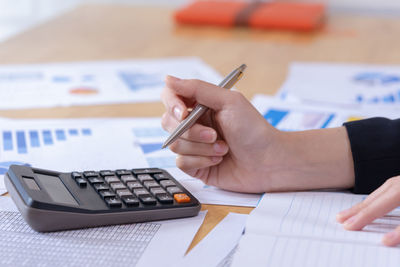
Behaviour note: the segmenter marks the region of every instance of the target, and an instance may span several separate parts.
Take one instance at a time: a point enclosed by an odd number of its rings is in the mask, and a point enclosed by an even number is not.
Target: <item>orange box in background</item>
[[[324,5],[320,4],[282,2],[249,2],[227,1],[196,1],[176,11],[175,16],[175,20],[179,23],[183,24],[202,25],[212,25],[229,27],[238,26],[247,26],[256,28],[275,29],[309,31],[318,28],[322,23],[324,15],[325,9]]]

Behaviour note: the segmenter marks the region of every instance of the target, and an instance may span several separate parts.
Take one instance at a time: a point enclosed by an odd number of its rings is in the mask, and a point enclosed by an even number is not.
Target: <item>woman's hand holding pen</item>
[[[190,175],[198,178],[207,184],[233,191],[257,193],[271,191],[296,190],[324,188],[350,188],[354,182],[352,159],[346,131],[343,127],[329,129],[288,133],[279,131],[270,125],[242,94],[235,91],[230,91],[199,80],[185,80],[167,76],[166,85],[161,98],[168,111],[163,115],[162,126],[171,133],[188,114],[188,108],[192,108],[197,103],[203,104],[214,111],[215,126],[208,113],[169,147],[178,154],[176,165]]]
[[[348,230],[360,230],[378,218],[383,216],[399,206],[400,206],[400,175],[387,180],[384,184],[372,193],[362,202],[348,209],[341,212],[337,215],[337,221],[343,224],[343,227]],[[388,233],[383,236],[382,243],[388,246],[394,246],[400,244],[400,224],[396,229]]]

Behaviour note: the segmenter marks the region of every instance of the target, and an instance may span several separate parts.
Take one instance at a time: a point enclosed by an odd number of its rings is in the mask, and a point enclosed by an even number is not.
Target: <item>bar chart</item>
[[[31,130],[3,130],[2,135],[3,151],[6,152],[11,151],[15,151],[19,154],[28,154],[29,149],[38,148],[42,146],[49,146],[53,145],[57,142],[67,142],[70,138],[74,138],[80,136],[91,136],[93,131],[89,128],[76,129],[72,128],[73,129],[53,129]]]

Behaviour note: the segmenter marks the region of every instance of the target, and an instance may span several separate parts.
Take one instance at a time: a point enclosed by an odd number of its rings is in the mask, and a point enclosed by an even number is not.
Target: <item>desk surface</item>
[[[400,64],[400,20],[393,18],[382,18],[336,14],[328,17],[325,27],[314,33],[304,33],[252,30],[241,28],[232,29],[222,28],[182,26],[175,25],[172,19],[172,10],[167,8],[95,5],[97,6],[83,6],[51,21],[38,26],[0,44],[0,64],[19,63],[32,63],[70,61],[112,60],[135,58],[152,58],[182,56],[199,56],[222,74],[228,73],[235,66],[245,63],[249,66],[244,79],[236,86],[249,100],[255,93],[274,94],[284,81],[289,63],[293,61],[317,61],[392,64]],[[15,118],[124,117],[141,117],[160,116],[165,110],[160,103],[126,104],[11,111],[0,111],[0,115]],[[203,209],[209,210],[204,223],[194,239],[191,247],[198,242],[229,212],[249,213],[252,208],[204,205]]]

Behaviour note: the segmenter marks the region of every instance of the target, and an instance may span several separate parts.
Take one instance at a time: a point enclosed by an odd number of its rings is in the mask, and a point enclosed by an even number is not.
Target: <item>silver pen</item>
[[[170,145],[192,126],[209,108],[201,104],[197,104],[190,114],[182,121],[174,131],[167,139],[161,147],[164,148]],[[227,76],[225,78],[218,86],[230,90],[238,80],[242,77],[243,73],[247,66],[243,64],[233,71]]]

